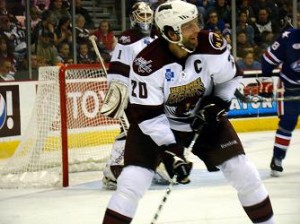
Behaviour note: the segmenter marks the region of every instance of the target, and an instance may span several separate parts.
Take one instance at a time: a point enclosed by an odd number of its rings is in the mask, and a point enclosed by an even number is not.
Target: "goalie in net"
[[[131,28],[122,33],[112,55],[110,66],[108,73],[108,77],[109,88],[106,94],[101,110],[102,114],[112,118],[126,119],[125,113],[128,101],[128,93],[127,95],[129,71],[130,66],[137,53],[154,40],[152,33],[153,16],[153,12],[148,3],[142,2],[137,2],[132,7],[130,16]],[[121,133],[115,140],[112,149],[110,157],[104,169],[102,182],[104,187],[112,190],[116,189],[116,181],[123,167],[123,161],[126,136],[126,127],[121,127]],[[154,183],[163,184],[169,183],[169,178],[162,167],[158,171],[156,176],[154,179]]]

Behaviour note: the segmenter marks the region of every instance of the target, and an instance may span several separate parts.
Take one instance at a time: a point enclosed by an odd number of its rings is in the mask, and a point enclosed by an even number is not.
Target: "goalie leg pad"
[[[120,118],[123,114],[125,109],[126,109],[128,102],[128,86],[118,81],[113,80],[110,84],[109,88],[104,98],[103,104],[100,110],[100,113],[111,118]]]
[[[137,166],[126,166],[123,170],[118,180],[117,191],[113,195],[108,205],[109,209],[128,217],[133,217],[135,213],[140,199],[150,187],[152,179],[154,175],[154,171],[144,168]]]

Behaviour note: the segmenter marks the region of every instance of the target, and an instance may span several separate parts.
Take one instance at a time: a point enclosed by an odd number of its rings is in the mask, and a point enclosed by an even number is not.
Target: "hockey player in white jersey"
[[[154,35],[152,31],[153,15],[153,11],[147,3],[143,2],[137,2],[132,6],[132,10],[130,16],[131,28],[122,33],[116,46],[111,59],[110,67],[108,71],[108,82],[110,86],[102,107],[101,112],[105,115],[114,118],[118,118],[124,116],[124,111],[127,105],[128,97],[127,93],[128,85],[128,81],[130,65],[137,53],[154,40]],[[123,160],[126,137],[126,130],[122,129],[121,134],[116,139],[113,145],[110,157],[106,164],[103,173],[103,177],[102,181],[104,188],[112,190],[116,189],[116,180],[120,173],[123,167]],[[162,171],[156,175],[157,182],[167,182],[168,176]],[[118,96],[112,100],[113,96],[108,99],[109,94],[110,95]]]
[[[242,145],[225,112],[229,108],[230,102],[239,83],[236,77],[237,72],[233,58],[227,48],[225,40],[217,34],[200,30],[198,22],[198,14],[195,5],[182,1],[172,1],[160,5],[155,12],[155,22],[163,36],[155,40],[138,54],[134,60],[130,72],[129,102],[127,110],[130,115],[130,127],[128,131],[124,159],[124,167],[118,179],[117,189],[113,194],[108,204],[103,220],[103,224],[123,224],[131,223],[137,209],[139,201],[148,189],[155,174],[155,170],[159,163],[163,162],[170,176],[176,176],[178,183],[183,184],[189,183],[189,176],[192,166],[184,155],[184,146],[188,146],[193,138],[195,131],[202,130],[193,148],[192,152],[209,166],[219,168],[231,185],[236,189],[240,203],[252,222],[269,224],[274,223],[273,213],[271,203],[266,190],[254,165],[247,159]]]

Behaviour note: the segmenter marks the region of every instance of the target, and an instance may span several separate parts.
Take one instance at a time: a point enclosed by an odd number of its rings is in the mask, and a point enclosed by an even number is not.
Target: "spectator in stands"
[[[60,21],[62,17],[69,17],[71,20],[71,15],[67,8],[63,7],[63,0],[51,0],[48,11],[49,10],[51,10],[53,13],[56,20],[55,25],[56,26],[58,26]]]
[[[254,39],[254,27],[253,29],[252,25],[248,24],[248,20],[247,11],[241,10],[243,11],[240,11],[238,19],[238,24],[236,28],[236,33],[245,32],[247,36],[248,41],[253,45],[255,44]]]
[[[216,10],[213,9],[208,12],[208,18],[207,22],[204,27],[204,30],[207,30],[212,31],[221,35],[225,38],[230,45],[231,41],[231,33],[230,29],[226,26],[223,20],[219,18],[218,14]]]
[[[15,16],[23,16],[25,11],[25,8],[23,4],[22,3],[23,0],[6,0],[7,12],[8,10],[9,14],[13,14]]]
[[[3,16],[8,17],[9,21],[14,23],[17,24],[18,22],[17,18],[16,18],[15,14],[14,14],[7,8],[7,4],[6,0],[0,0],[0,16]]]
[[[0,37],[0,61],[9,60],[11,62],[13,70],[16,71],[16,60],[14,56],[11,52],[9,52],[6,41],[3,37]]]
[[[186,0],[186,2],[188,2],[192,4],[196,5],[196,6],[198,10],[199,16],[201,15],[203,18],[203,19],[208,17],[206,16],[208,15],[206,15],[208,7],[209,7],[209,0]]]
[[[241,31],[240,33],[237,33],[237,57],[244,57],[242,56],[246,53],[244,52],[249,52],[254,53],[255,48],[256,46],[251,44],[248,40],[245,32]]]
[[[254,32],[255,34],[254,39],[256,44],[259,45],[263,44],[262,37],[263,36],[261,36],[264,31],[268,31],[273,33],[274,34],[278,33],[279,31],[279,26],[275,23],[271,21],[270,16],[270,12],[266,9],[268,8],[263,8],[259,9],[256,22],[254,24]]]
[[[68,64],[72,64],[73,62],[72,56],[70,50],[70,44],[69,46],[68,42],[61,42],[58,46],[58,55],[57,59],[59,63]]]
[[[225,24],[223,20],[219,20],[218,14],[216,10],[210,10],[208,13],[208,18],[206,23],[204,27],[205,31],[206,30],[212,31],[217,33],[222,34],[222,32],[225,28]]]
[[[265,0],[257,0],[253,1],[253,0],[251,2],[251,6],[253,10],[255,15],[258,16],[259,14],[260,9],[266,9],[269,13],[270,14],[269,17],[273,22],[277,22],[275,21],[278,20],[278,8],[277,4],[278,0],[277,1]]]
[[[251,1],[249,0],[238,0],[236,1],[237,9],[237,14],[240,14],[242,11],[246,13],[248,19],[247,22],[252,24],[253,23],[256,21],[256,17],[253,9],[251,5],[250,4]]]
[[[110,54],[111,54],[115,47],[117,43],[117,39],[114,34],[114,33],[111,29],[110,23],[106,20],[102,20],[99,25],[98,30],[93,33],[97,38],[97,43],[100,49],[101,49],[108,52]]]
[[[48,10],[50,4],[50,0],[31,0],[32,7],[33,6],[35,6],[40,12],[41,13],[46,10]]]
[[[0,60],[0,82],[5,81],[11,81],[15,80],[14,76],[11,73],[12,66],[10,60],[6,59],[4,60]]]
[[[83,43],[87,43],[89,42],[89,38],[90,34],[89,30],[84,28],[85,26],[86,21],[84,16],[80,14],[79,13],[76,17],[75,21],[76,25],[76,38],[77,44]]]
[[[45,31],[52,33],[55,38],[55,23],[56,21],[54,15],[52,11],[46,10],[41,15],[41,20],[35,27],[32,33],[32,38],[31,43],[37,45],[42,33],[47,32]]]
[[[17,67],[22,65],[23,64],[26,57],[27,51],[26,35],[25,30],[24,30],[19,27],[14,23],[13,23],[9,20],[8,16],[0,16],[0,36],[2,36],[6,41],[8,49],[8,51],[12,53],[17,62]]]
[[[38,56],[35,54],[31,54],[30,59],[29,59],[31,62],[32,78],[32,80],[38,80],[38,71],[39,67],[46,66],[47,66],[46,61],[43,57],[39,56]],[[27,67],[29,66],[27,62],[26,67],[25,71],[26,70],[30,69]],[[24,74],[21,74],[17,76],[23,75]]]
[[[79,53],[77,58],[77,62],[81,64],[89,64],[94,63],[96,62],[96,58],[94,54],[93,55],[89,47],[89,42],[81,42],[79,45]]]
[[[37,7],[31,6],[30,10],[31,20],[31,30],[35,30],[34,29],[36,26],[41,20],[41,14]]]
[[[36,54],[37,56],[42,58],[44,59],[47,66],[52,66],[57,65],[58,62],[57,57],[58,55],[56,47],[54,45],[54,37],[53,33],[46,30],[43,33],[42,31],[41,37],[36,45],[37,46],[32,46],[33,54],[37,53]]]
[[[64,15],[60,20],[58,25],[55,30],[56,37],[54,41],[55,41],[55,46],[58,47],[60,43],[64,42],[68,42],[70,46],[72,43],[72,35],[71,24],[71,20],[68,16],[64,17]]]
[[[230,27],[231,21],[231,9],[229,5],[227,0],[215,0],[215,1],[208,9],[208,11],[211,11],[213,9],[216,11],[219,17],[219,20],[223,20],[227,27]]]
[[[261,70],[261,63],[258,61],[254,60],[254,53],[250,52],[244,52],[241,58],[237,60],[237,64],[239,68],[240,69],[244,71],[245,70]]]
[[[83,28],[87,29],[91,32],[93,32],[95,28],[95,25],[93,20],[89,13],[89,11],[83,7],[82,6],[82,1],[80,0],[75,0],[75,13],[77,14],[81,14],[85,19],[85,26]]]

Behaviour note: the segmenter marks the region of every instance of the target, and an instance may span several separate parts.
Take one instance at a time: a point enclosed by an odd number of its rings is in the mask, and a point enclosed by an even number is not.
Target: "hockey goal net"
[[[39,78],[35,103],[30,121],[27,129],[14,155],[9,159],[0,172],[0,188],[48,187],[69,185],[69,173],[97,170],[102,170],[110,153],[110,148],[116,136],[119,132],[120,128],[119,121],[106,118],[99,113],[101,105],[107,86],[105,73],[101,67],[96,65],[78,65],[47,67],[43,67],[39,69]]]

